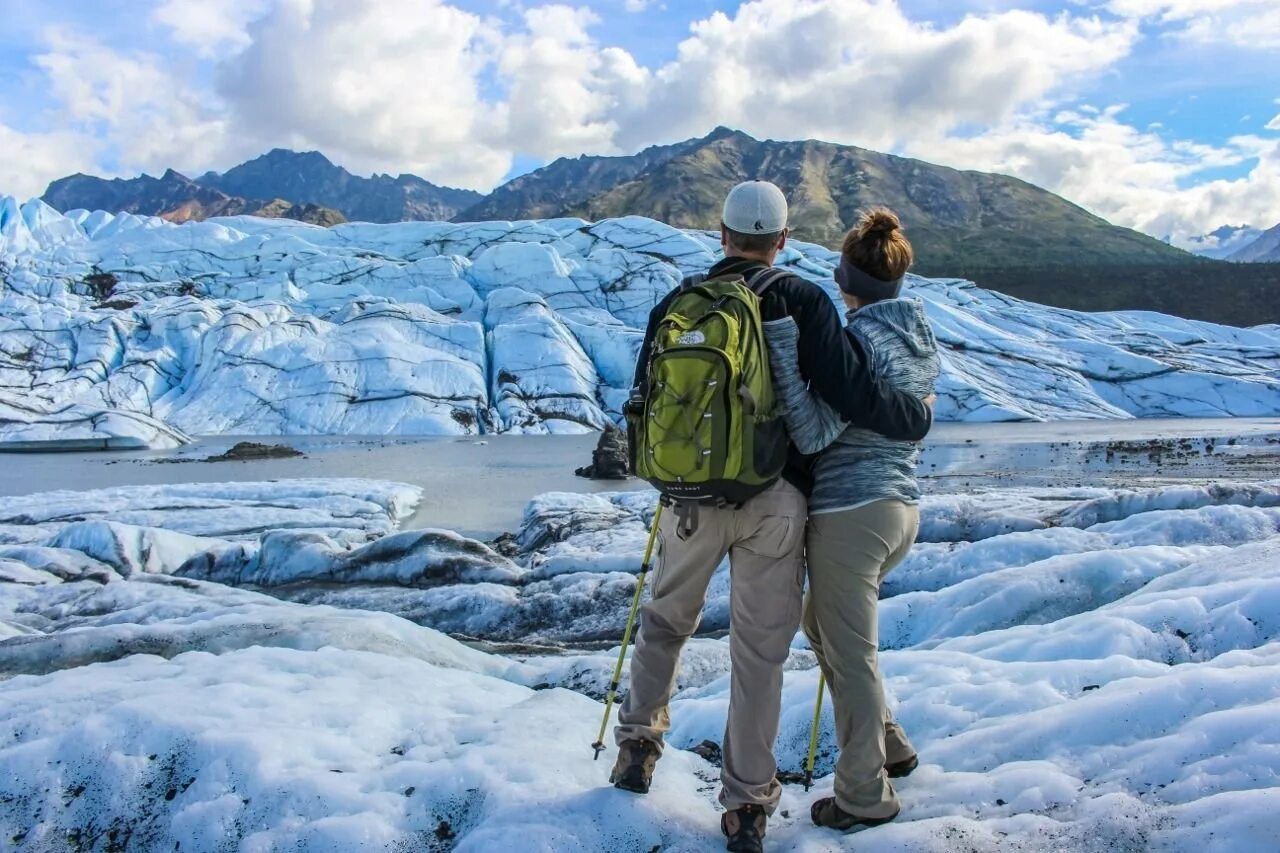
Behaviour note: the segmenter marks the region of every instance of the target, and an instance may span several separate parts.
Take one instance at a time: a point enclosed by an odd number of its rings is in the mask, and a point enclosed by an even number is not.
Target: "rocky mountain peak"
[[[724,140],[730,140],[750,142],[756,142],[756,139],[745,132],[720,125],[715,128],[700,141],[706,143],[712,143]]]
[[[273,165],[284,163],[327,168],[339,168],[321,152],[314,150],[300,152],[284,148],[273,148],[265,154],[246,163],[262,162]]]

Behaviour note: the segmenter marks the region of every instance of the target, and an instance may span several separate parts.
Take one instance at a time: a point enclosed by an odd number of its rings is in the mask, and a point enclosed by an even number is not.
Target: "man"
[[[646,794],[669,724],[668,707],[682,646],[696,631],[710,578],[727,553],[731,569],[730,614],[731,694],[723,751],[721,804],[728,810],[721,820],[729,851],[761,852],[768,817],[775,809],[781,793],[772,748],[778,732],[783,668],[800,621],[804,572],[803,547],[807,509],[805,492],[811,486],[803,459],[793,446],[782,479],[740,506],[702,506],[692,532],[669,512],[661,520],[650,601],[641,608],[639,636],[632,656],[630,689],[620,709],[615,735],[620,751],[610,778],[617,788]],[[897,439],[918,440],[928,432],[933,418],[927,405],[879,383],[866,366],[861,348],[844,330],[832,301],[820,287],[796,275],[787,275],[773,280],[760,298],[763,321],[793,318],[797,326],[800,370],[811,388],[847,421]],[[786,200],[776,185],[758,181],[739,184],[727,196],[722,213],[721,242],[726,257],[710,269],[706,278],[741,276],[748,281],[770,268],[788,238]],[[653,309],[637,365],[636,386],[644,393],[656,325],[664,316],[679,287]]]

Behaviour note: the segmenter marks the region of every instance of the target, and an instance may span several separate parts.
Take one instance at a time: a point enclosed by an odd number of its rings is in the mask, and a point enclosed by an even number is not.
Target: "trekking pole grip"
[[[627,648],[629,644],[642,596],[663,509],[663,503],[659,500],[651,525],[639,575],[613,676],[609,685],[605,701],[605,709],[598,737],[591,747],[595,750],[594,759],[598,760],[600,754],[605,749],[604,740],[614,702],[619,686]]]

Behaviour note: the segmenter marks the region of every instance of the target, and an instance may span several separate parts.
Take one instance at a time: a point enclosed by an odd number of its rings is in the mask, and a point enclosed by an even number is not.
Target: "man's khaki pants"
[[[881,580],[906,556],[919,530],[919,508],[899,501],[883,500],[850,510],[810,516],[807,542],[810,589],[804,605],[804,630],[830,687],[840,753],[835,772],[834,795],[838,806],[847,813],[866,818],[885,818],[896,814],[901,807],[883,766],[910,759],[916,752],[887,709],[878,662],[878,603]]]
[[[675,685],[678,660],[683,646],[697,629],[710,579],[727,553],[731,562],[730,613],[731,692],[723,750],[721,803],[729,810],[756,803],[772,814],[781,793],[772,746],[778,734],[783,667],[800,620],[804,573],[803,552],[807,500],[799,490],[782,480],[738,509],[699,508],[698,528],[684,540],[679,537],[676,513],[664,511],[658,532],[660,551],[655,565],[651,600],[641,608],[639,636],[632,656],[630,688],[622,704],[615,733],[618,744],[629,739],[649,740],[661,749],[664,733],[670,729],[668,703]]]

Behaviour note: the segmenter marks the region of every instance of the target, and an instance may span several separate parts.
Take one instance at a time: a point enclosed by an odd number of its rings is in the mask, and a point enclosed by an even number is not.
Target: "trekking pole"
[[[810,789],[812,783],[819,732],[821,710],[825,683],[824,674],[820,673],[810,739],[807,759],[804,776],[804,788],[806,792]]]
[[[634,595],[624,633],[618,659],[605,701],[605,710],[597,741],[591,745],[595,751],[594,760],[598,760],[600,753],[605,749],[604,740],[616,694],[619,687],[626,652],[637,615],[648,571],[663,508],[663,504],[659,501],[651,526]]]

